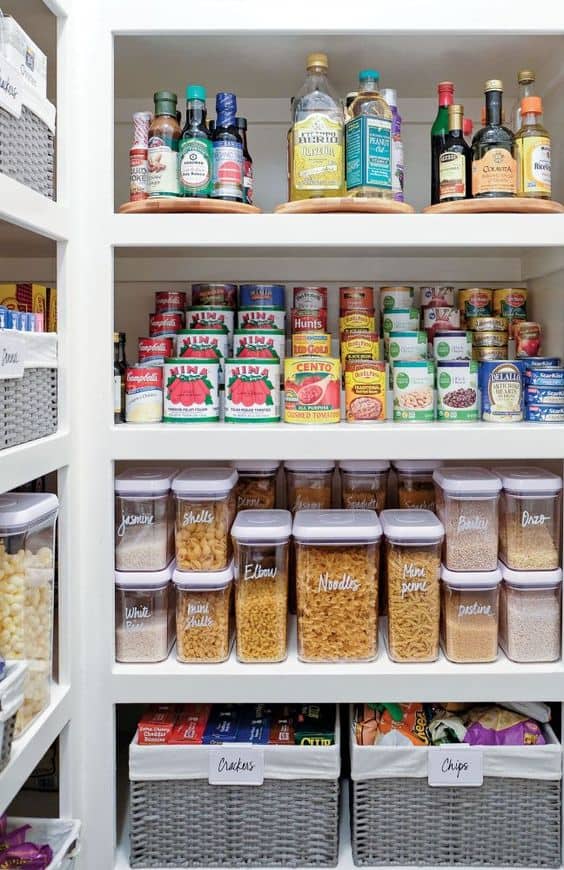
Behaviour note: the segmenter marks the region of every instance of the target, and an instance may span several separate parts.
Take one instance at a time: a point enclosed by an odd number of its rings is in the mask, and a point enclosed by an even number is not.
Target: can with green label
[[[455,422],[462,422],[477,421],[479,417],[478,396],[478,370],[479,364],[475,361],[450,360],[450,361],[437,361],[437,416],[440,421]]]
[[[401,361],[397,360],[392,363],[393,398],[393,419],[397,422],[433,422],[435,415],[434,376],[435,366],[432,361],[424,360],[413,360]]]
[[[433,338],[433,356],[436,361],[471,360],[472,356],[472,331],[460,330],[435,331]]]

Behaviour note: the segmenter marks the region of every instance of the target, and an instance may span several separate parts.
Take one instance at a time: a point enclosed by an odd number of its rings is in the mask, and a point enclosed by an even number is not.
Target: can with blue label
[[[562,363],[561,358],[557,357],[520,357],[521,360],[526,363],[526,368],[534,369],[556,367],[561,367]]]
[[[479,379],[481,394],[481,404],[482,420],[489,422],[518,422],[523,420],[524,412],[524,388],[523,381],[525,366],[521,360],[499,360],[480,363]]]
[[[564,405],[535,405],[527,405],[525,418],[528,422],[549,423],[564,423]]]
[[[285,301],[285,285],[279,284],[241,284],[239,290],[239,308],[263,308],[285,310],[286,306]]]
[[[525,383],[532,386],[553,387],[564,387],[564,367],[530,368],[526,367],[525,372]]]
[[[564,407],[564,386],[558,387],[544,387],[527,385],[525,388],[525,403],[528,405],[544,405]]]

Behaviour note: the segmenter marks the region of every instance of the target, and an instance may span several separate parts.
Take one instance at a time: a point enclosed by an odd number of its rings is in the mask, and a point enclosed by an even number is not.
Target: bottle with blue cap
[[[359,72],[359,92],[349,108],[350,117],[346,125],[346,187],[349,196],[393,199],[392,180],[392,110],[379,91],[379,72],[367,69]]]
[[[227,92],[221,92],[216,95],[216,121],[213,139],[213,175],[212,198],[238,202],[243,202],[243,145],[241,137],[236,125],[237,103],[235,94]]]
[[[186,89],[186,120],[179,144],[179,155],[178,166],[180,194],[185,197],[210,197],[212,189],[213,159],[213,148],[206,122],[206,89],[200,85],[189,85]]]

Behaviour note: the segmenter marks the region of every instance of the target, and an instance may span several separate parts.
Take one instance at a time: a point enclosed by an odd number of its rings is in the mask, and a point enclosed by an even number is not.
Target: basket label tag
[[[429,747],[428,752],[428,786],[443,787],[475,787],[483,785],[483,753],[480,748],[459,744],[455,744],[438,747]]]
[[[0,379],[9,379],[22,378],[24,373],[24,343],[22,334],[15,330],[0,330]]]
[[[20,119],[22,110],[22,79],[19,70],[3,57],[0,57],[0,107],[9,113],[14,117]]]
[[[209,748],[209,771],[208,780],[210,785],[244,785],[255,786],[262,785],[264,780],[264,754],[262,748],[250,746],[223,746]]]

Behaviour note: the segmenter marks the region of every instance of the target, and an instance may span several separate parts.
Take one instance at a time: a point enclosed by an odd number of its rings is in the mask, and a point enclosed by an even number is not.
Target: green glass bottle
[[[189,85],[186,90],[186,122],[179,143],[179,153],[178,166],[180,194],[185,197],[207,197],[211,196],[213,168],[213,148],[206,121],[206,93],[205,88],[199,85]]]
[[[449,130],[448,107],[454,103],[454,84],[450,82],[440,82],[438,86],[439,106],[436,118],[431,131],[431,204],[440,203],[440,179],[439,162],[440,154],[444,151]]]

